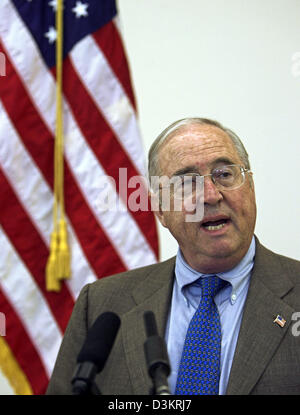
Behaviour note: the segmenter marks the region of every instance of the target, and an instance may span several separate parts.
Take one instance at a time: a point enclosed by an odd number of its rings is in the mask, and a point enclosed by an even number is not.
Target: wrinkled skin
[[[256,218],[256,207],[254,186],[251,174],[246,174],[245,181],[240,188],[230,191],[218,190],[209,177],[204,178],[204,220],[199,222],[187,222],[185,208],[181,211],[163,211],[159,208],[156,213],[162,225],[168,229],[176,239],[186,260],[189,265],[200,272],[207,273],[214,273],[227,271],[239,263],[249,248],[254,231]],[[211,125],[192,124],[183,126],[177,131],[172,134],[162,146],[159,152],[159,165],[162,174],[171,177],[180,170],[184,169],[190,172],[196,172],[202,175],[211,173],[213,168],[226,164],[233,164],[244,165],[238,153],[230,138],[223,130]],[[202,225],[202,222],[220,217],[226,219],[226,224],[222,229],[210,231]]]

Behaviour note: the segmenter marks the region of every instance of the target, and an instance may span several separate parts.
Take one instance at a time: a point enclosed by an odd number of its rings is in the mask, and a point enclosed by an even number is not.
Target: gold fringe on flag
[[[33,392],[29,382],[26,376],[19,365],[6,341],[5,341],[4,337],[0,337],[0,363],[3,373],[8,380],[15,393],[18,395],[33,395]]]
[[[53,217],[53,231],[51,235],[50,253],[46,267],[46,290],[60,292],[61,285],[60,280],[70,278],[71,273],[70,266],[70,251],[67,238],[67,225],[65,217],[64,198],[64,161],[63,154],[64,150],[63,129],[62,82],[63,54],[63,0],[58,0],[56,14],[56,29],[57,33],[56,46],[56,130],[54,154],[54,194]]]

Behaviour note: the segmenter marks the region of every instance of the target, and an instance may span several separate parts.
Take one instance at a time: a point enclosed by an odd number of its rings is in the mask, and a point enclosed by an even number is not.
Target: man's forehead
[[[237,157],[237,153],[236,149],[230,137],[226,132],[215,126],[204,124],[194,124],[190,125],[184,125],[170,135],[160,149],[160,159],[163,163],[164,160],[171,161],[175,158],[178,160],[188,157],[195,156],[213,157],[214,155],[217,157],[221,157],[223,153],[227,156],[230,155]]]
[[[161,148],[166,147],[180,141],[185,142],[189,145],[194,142],[201,144],[202,141],[209,139],[222,142],[224,141],[231,142],[231,140],[227,133],[218,127],[213,125],[207,124],[194,123],[192,124],[182,125],[170,134],[169,134]]]

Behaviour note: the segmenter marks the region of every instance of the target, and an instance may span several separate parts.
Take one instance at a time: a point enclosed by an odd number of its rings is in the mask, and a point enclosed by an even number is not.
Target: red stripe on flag
[[[113,21],[111,21],[93,34],[94,39],[105,56],[116,76],[119,80],[133,107],[136,111],[136,106],[135,99],[131,82],[129,69],[128,64],[123,46],[123,43],[119,33]]]
[[[130,177],[139,175],[131,160],[124,149],[103,117],[90,95],[85,88],[75,70],[69,58],[66,58],[64,62],[64,78],[63,82],[65,95],[67,98],[77,122],[83,134],[106,173],[115,180],[117,188],[122,197],[119,187],[119,167],[127,168],[128,181]],[[158,241],[154,216],[152,212],[139,210],[133,213],[129,208],[129,210],[155,254],[158,258]],[[127,191],[127,198],[137,189],[132,188]],[[143,197],[148,200],[147,189],[143,188]],[[127,205],[127,200],[123,200],[125,205]]]
[[[0,290],[0,310],[5,314],[6,326],[6,334],[5,339],[13,353],[20,367],[26,376],[30,384],[34,394],[44,394],[46,390],[49,380],[44,366],[39,355],[32,342],[19,317],[1,289]]]
[[[2,194],[0,205],[0,215],[2,227],[32,276],[35,280],[45,299],[49,305],[56,320],[63,333],[64,332],[72,310],[74,302],[64,283],[59,294],[47,291],[45,285],[45,269],[47,260],[49,255],[49,251],[43,240],[18,199],[14,192],[1,168],[0,169],[0,186]]]
[[[12,64],[7,56],[6,64],[7,74],[4,82],[0,84],[0,97],[7,112],[21,139],[45,178],[45,179],[53,190],[53,158],[54,140],[46,125],[45,125]],[[64,185],[65,197],[66,211],[84,253],[94,271],[99,278],[126,270],[126,267],[117,253],[115,249],[89,207],[67,163],[65,161],[65,187]]]

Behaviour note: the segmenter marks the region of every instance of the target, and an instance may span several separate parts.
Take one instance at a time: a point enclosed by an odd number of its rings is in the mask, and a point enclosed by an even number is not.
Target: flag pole
[[[53,230],[51,235],[50,252],[46,268],[46,290],[59,292],[61,287],[60,280],[70,278],[70,252],[67,239],[67,226],[65,217],[64,196],[64,159],[63,155],[64,151],[63,126],[62,74],[63,66],[63,0],[57,0],[56,21],[56,30],[57,34],[56,45],[56,131],[54,149],[54,194],[53,217]]]

